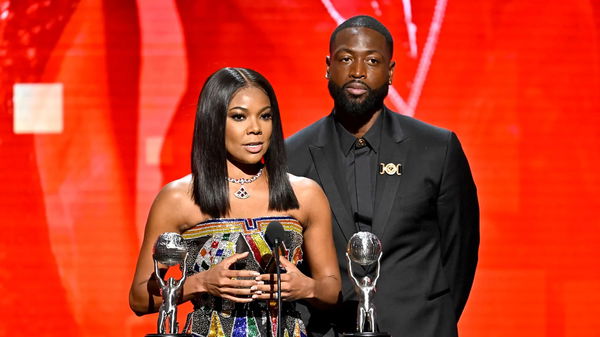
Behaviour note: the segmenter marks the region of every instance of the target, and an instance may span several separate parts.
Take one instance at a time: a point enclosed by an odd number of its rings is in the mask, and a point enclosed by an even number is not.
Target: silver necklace
[[[256,175],[255,175],[250,178],[242,178],[236,179],[228,177],[225,178],[229,182],[239,184],[241,185],[239,189],[234,193],[234,196],[239,199],[246,199],[250,197],[250,196],[249,192],[245,189],[244,184],[251,183],[258,179],[261,175],[263,169],[261,168]]]

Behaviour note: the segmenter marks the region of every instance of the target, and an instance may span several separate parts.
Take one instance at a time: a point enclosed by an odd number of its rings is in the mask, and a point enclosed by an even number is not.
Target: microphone
[[[285,236],[285,231],[283,227],[280,222],[276,221],[271,221],[268,225],[264,236],[267,243],[271,248],[278,246],[284,240]]]
[[[268,225],[264,236],[267,243],[272,250],[275,258],[276,271],[277,277],[277,337],[282,337],[281,326],[281,310],[282,312],[281,303],[281,282],[280,278],[281,274],[279,259],[279,247],[282,243],[285,236],[285,231],[283,227],[280,222],[276,221],[271,221]]]

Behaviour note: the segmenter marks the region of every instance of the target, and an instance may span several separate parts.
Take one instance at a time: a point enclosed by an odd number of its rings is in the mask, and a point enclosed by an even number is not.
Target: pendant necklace
[[[251,183],[258,179],[261,175],[263,169],[261,168],[256,175],[255,175],[250,178],[242,178],[236,179],[228,177],[225,178],[229,182],[239,184],[241,185],[239,189],[234,193],[234,196],[239,199],[246,199],[250,197],[250,195],[246,189],[244,188],[244,184]]]

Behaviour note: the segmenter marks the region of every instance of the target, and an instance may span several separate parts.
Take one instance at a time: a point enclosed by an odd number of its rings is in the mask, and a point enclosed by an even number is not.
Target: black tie
[[[356,140],[354,148],[355,162],[355,178],[357,207],[355,216],[355,220],[358,225],[358,228],[362,231],[371,231],[371,224],[373,204],[371,190],[371,176],[370,159],[368,155],[370,150],[366,142],[362,137]]]

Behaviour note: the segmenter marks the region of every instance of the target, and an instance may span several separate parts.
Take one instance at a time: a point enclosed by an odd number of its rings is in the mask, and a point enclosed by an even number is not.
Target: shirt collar
[[[382,129],[383,119],[383,111],[382,111],[373,125],[362,138],[366,140],[369,147],[377,154],[379,150],[380,138]],[[355,137],[342,126],[338,121],[334,119],[335,123],[334,123],[337,136],[340,145],[340,149],[346,157],[352,149],[355,142],[356,142],[357,138]]]

